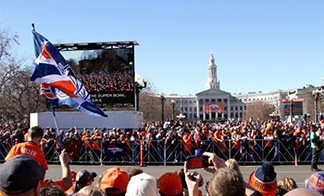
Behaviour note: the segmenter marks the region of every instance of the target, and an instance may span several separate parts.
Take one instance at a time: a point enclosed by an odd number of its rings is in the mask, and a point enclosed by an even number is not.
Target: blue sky
[[[34,53],[31,29],[31,23],[36,23],[36,30],[47,38],[53,43],[123,41],[136,40],[140,44],[135,50],[136,59],[135,64],[137,73],[151,81],[159,92],[183,94],[194,94],[204,90],[207,79],[207,67],[210,53],[213,52],[218,69],[218,78],[221,83],[221,89],[233,93],[244,93],[254,91],[275,91],[279,89],[293,89],[309,84],[317,86],[321,85],[324,74],[324,29],[323,0],[271,0],[266,1],[252,0],[186,0],[142,1],[126,0],[122,1],[102,0],[83,1],[77,0],[62,1],[10,0],[0,0],[0,22],[1,28],[6,28],[20,36],[20,45],[13,48],[14,52],[26,58],[26,65],[32,66],[32,62]]]

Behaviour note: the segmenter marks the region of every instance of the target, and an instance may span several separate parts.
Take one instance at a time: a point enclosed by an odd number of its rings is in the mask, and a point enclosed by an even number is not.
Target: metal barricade
[[[191,155],[200,154],[204,152],[211,152],[226,160],[232,158],[236,159],[241,164],[259,164],[265,161],[269,161],[275,164],[310,164],[312,154],[310,146],[310,141],[306,139],[301,139],[296,146],[295,143],[296,141],[256,139],[244,141],[248,143],[240,143],[240,148],[234,147],[233,140],[229,139],[222,142],[223,143],[212,140],[186,143],[193,150],[189,151],[185,151],[185,143],[180,139],[175,143],[169,145],[166,141],[152,140],[143,140],[141,149],[141,140],[123,142],[113,141],[98,143],[94,143],[89,146],[85,146],[81,139],[70,145],[65,145],[66,149],[70,156],[70,163],[75,164],[83,163],[86,164],[120,164],[139,165],[142,163],[146,165],[162,165],[183,164],[187,156]],[[60,150],[57,146],[57,141],[53,140],[47,142],[43,147],[44,155],[48,163],[58,163]],[[2,142],[0,145],[0,161],[3,162],[11,147],[8,143]],[[319,163],[324,163],[324,151],[321,151],[319,158]]]
[[[1,141],[0,144],[0,162],[4,162],[5,160],[5,158],[7,155],[12,146],[11,145],[10,143],[3,141]]]
[[[195,147],[191,141],[188,145],[189,149],[191,149],[193,150],[185,150],[184,144],[182,140],[180,140],[175,144],[171,145],[167,145],[166,141],[164,144],[164,152],[165,156],[164,165],[169,164],[184,163],[184,160],[185,162],[187,156],[192,156],[195,154],[193,148],[194,149]]]
[[[135,146],[138,146],[136,145],[134,146],[133,142],[123,142],[114,141],[108,143],[110,144],[106,145],[102,145],[101,148],[101,164],[133,164],[134,162],[135,156],[133,159],[133,151]]]
[[[299,157],[306,155],[306,157],[310,157],[312,153],[307,150],[310,146],[306,146],[306,148],[301,151],[296,150],[292,144],[288,144],[283,141],[274,139],[270,140],[259,139],[255,139],[248,142],[244,148],[244,144],[240,143],[240,148],[234,148],[233,140],[229,139],[230,140],[224,140],[224,143],[217,142],[213,140],[207,142],[206,146],[202,148],[203,152],[212,152],[216,154],[220,157],[226,160],[232,158],[237,160],[241,164],[257,164],[261,163],[265,161],[269,161],[278,164],[290,164],[296,162],[300,162]],[[179,142],[176,146],[172,148],[165,144],[165,164],[175,164],[174,158],[177,157],[177,158],[182,157],[176,161],[179,163],[183,163],[186,158],[185,154],[183,150],[183,141],[179,141]],[[192,149],[197,147],[192,144]],[[193,151],[189,155],[195,154]],[[250,142],[254,144],[249,144]],[[307,159],[308,163],[310,161]]]
[[[59,161],[59,153],[56,148],[56,146],[57,144],[55,140],[51,140],[47,141],[42,147],[42,150],[44,154],[45,158],[46,159],[48,163],[58,163]]]
[[[298,148],[296,151],[297,157],[297,161],[301,163],[310,163],[312,158],[312,154],[310,144],[309,139],[305,138],[299,141]]]

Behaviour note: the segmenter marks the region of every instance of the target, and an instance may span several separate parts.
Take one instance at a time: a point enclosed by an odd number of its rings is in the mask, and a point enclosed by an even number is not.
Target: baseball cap
[[[159,185],[159,191],[162,195],[175,196],[182,195],[183,188],[182,186],[182,182],[180,177],[177,173],[173,172],[167,172],[160,177],[158,181]]]
[[[157,196],[158,194],[157,187],[157,183],[155,179],[151,176],[145,173],[141,173],[141,174],[136,175],[131,178],[128,184],[126,194],[128,196]]]
[[[86,184],[88,180],[92,179],[92,180],[98,175],[94,172],[90,172],[86,170],[82,170],[78,172],[76,176],[76,182],[80,184]]]
[[[316,191],[322,194],[323,196],[324,194],[324,173],[317,173],[319,172],[315,173],[310,176],[306,185],[306,188],[311,190]]]
[[[272,163],[268,162],[264,162],[262,166],[258,168],[254,171],[251,174],[249,180],[249,184],[263,195],[266,196],[273,196],[275,195],[277,190],[276,173],[274,170],[274,167]]]
[[[43,180],[45,175],[45,171],[43,167],[37,163],[34,159],[26,155],[19,155],[10,159],[1,166],[0,171],[0,186],[2,190],[6,193],[10,194],[23,193],[30,190],[34,188],[38,185],[39,181]]]
[[[129,178],[127,172],[119,167],[115,167],[108,169],[104,174],[101,180],[100,187],[100,189],[110,195],[118,195],[126,192],[127,184],[128,186]]]

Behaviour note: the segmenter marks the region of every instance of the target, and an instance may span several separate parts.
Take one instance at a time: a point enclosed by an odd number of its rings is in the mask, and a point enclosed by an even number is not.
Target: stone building
[[[181,113],[185,115],[187,120],[191,121],[198,120],[203,120],[208,121],[213,120],[223,120],[231,118],[237,119],[242,117],[247,108],[247,104],[259,101],[265,102],[276,107],[274,112],[283,118],[288,117],[284,115],[283,100],[286,100],[290,98],[302,98],[303,101],[302,106],[302,113],[304,114],[309,111],[308,106],[310,103],[309,97],[312,97],[311,93],[315,88],[314,86],[295,90],[294,89],[282,90],[271,92],[250,92],[246,94],[234,94],[220,89],[220,81],[217,76],[217,66],[213,54],[211,54],[207,68],[207,82],[204,90],[193,95],[183,95],[171,94],[164,97],[175,101],[177,106],[180,108]]]

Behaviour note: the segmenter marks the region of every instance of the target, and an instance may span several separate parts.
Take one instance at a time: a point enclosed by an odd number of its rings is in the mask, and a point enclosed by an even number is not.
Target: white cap
[[[158,196],[157,183],[157,181],[151,176],[145,173],[141,173],[141,174],[136,175],[131,178],[128,184],[126,192],[126,196]]]

